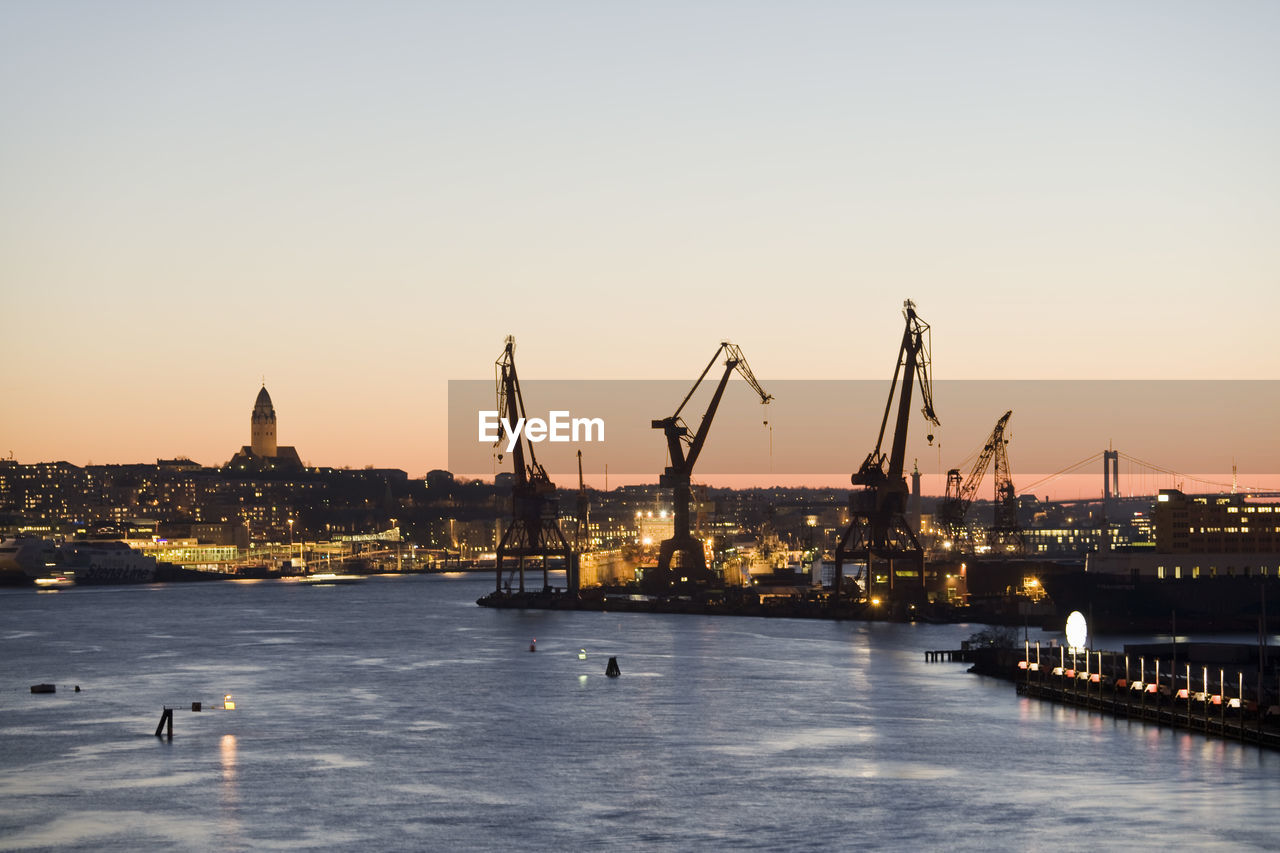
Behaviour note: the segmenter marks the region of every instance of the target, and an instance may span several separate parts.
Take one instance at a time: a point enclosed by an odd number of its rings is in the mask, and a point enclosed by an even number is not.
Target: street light
[[[290,542],[289,545],[289,565],[291,569],[293,566],[293,562],[292,549],[294,544],[293,533],[294,520],[290,517],[287,521],[289,529]]]

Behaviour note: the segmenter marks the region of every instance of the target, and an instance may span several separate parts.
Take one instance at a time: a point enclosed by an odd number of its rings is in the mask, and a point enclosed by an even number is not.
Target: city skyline
[[[948,410],[948,419],[960,427],[951,434],[980,436],[973,448],[943,449],[939,426],[908,431],[907,468],[919,472],[924,496],[941,496],[946,490],[947,469],[954,467],[967,479],[988,436],[983,419],[995,400],[1016,400],[1022,423],[1004,432],[1016,492],[1047,500],[1098,499],[1104,488],[1097,475],[1105,456],[1100,450],[1062,464],[1064,454],[1090,450],[1088,435],[1102,411],[1124,440],[1151,433],[1150,447],[1195,463],[1179,472],[1109,444],[1118,453],[1113,494],[1118,497],[1152,496],[1166,488],[1196,493],[1280,493],[1280,476],[1210,469],[1223,458],[1223,449],[1199,447],[1195,437],[1219,428],[1221,407],[1248,413],[1231,432],[1232,448],[1248,449],[1276,466],[1269,429],[1280,401],[1274,382],[1123,382],[1022,381],[1018,382],[945,381],[933,384],[933,397],[963,404]],[[882,382],[772,382],[788,402],[762,409],[739,388],[727,387],[706,458],[694,480],[702,486],[737,488],[780,487],[848,488],[848,477],[839,467],[853,468],[865,449],[858,442],[873,433],[879,411],[859,404],[882,390]],[[664,457],[642,412],[676,396],[677,382],[562,382],[534,380],[522,384],[537,399],[558,399],[557,405],[585,404],[597,417],[598,432],[578,440],[525,444],[561,488],[572,489],[577,481],[575,451],[582,451],[584,483],[595,490],[608,487],[611,462],[613,486],[656,484]],[[508,446],[476,439],[474,413],[492,406],[490,385],[479,380],[450,383],[450,455],[445,470],[464,479],[490,480],[512,466]],[[246,431],[251,442],[212,464],[177,456],[211,468],[267,465],[272,470],[401,468],[397,466],[329,465],[304,459],[293,445],[277,444],[278,417],[265,383],[255,396]],[[1054,448],[1015,441],[1024,423],[1033,435],[1057,431],[1074,437]],[[707,382],[691,395],[690,424],[699,423],[713,383]],[[826,419],[807,417],[817,398],[843,401]],[[68,462],[64,459],[12,460],[39,465]],[[832,444],[830,423],[845,424]],[[112,464],[149,465],[150,459],[134,459]],[[975,498],[996,488],[993,475]],[[419,480],[426,472],[404,472]]]
[[[761,380],[888,380],[907,297],[932,326],[936,379],[1275,379],[1271,318],[1276,316],[1280,220],[1280,63],[1270,45],[1280,14],[1271,4],[989,5],[889,4],[604,8],[574,3],[527,6],[237,4],[219,6],[13,2],[0,9],[0,102],[10,119],[0,144],[7,189],[0,203],[0,266],[8,317],[0,454],[25,462],[122,463],[177,456],[222,465],[243,442],[251,395],[264,380],[281,411],[282,437],[314,465],[401,468],[416,476],[447,465],[447,382],[488,377],[506,334],[517,336],[522,378],[691,380],[722,338],[741,344]],[[864,456],[875,436],[851,436],[849,454]],[[953,435],[947,446],[978,444],[982,436]]]

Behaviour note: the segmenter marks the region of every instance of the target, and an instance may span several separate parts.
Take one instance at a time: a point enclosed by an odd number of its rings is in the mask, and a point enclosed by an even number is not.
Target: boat
[[[56,591],[62,589],[68,588],[74,585],[73,579],[64,574],[55,574],[46,576],[37,577],[33,580],[38,591]]]
[[[48,567],[53,564],[55,555],[55,546],[53,542],[39,537],[19,536],[0,540],[0,586],[29,586],[35,578],[45,575]]]
[[[309,585],[328,585],[357,583],[365,580],[365,576],[354,574],[342,574],[327,572],[323,572],[298,576],[289,579]]]
[[[136,551],[123,542],[116,540],[76,539],[63,544],[57,551],[55,559],[56,566],[50,574],[65,575],[79,585],[150,583],[156,580],[157,567],[155,558]]]

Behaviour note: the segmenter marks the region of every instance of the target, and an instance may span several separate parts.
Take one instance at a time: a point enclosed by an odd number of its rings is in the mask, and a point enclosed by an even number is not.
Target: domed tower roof
[[[277,417],[270,397],[264,385],[257,396],[251,416],[251,440],[250,447],[253,455],[260,457],[276,457],[278,449],[276,433]]]
[[[254,406],[255,409],[262,409],[271,410],[273,406],[270,396],[264,384],[257,396]]]

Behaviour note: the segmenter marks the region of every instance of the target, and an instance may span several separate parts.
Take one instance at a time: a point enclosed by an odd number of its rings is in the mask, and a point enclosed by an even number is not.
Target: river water
[[[909,625],[640,614],[494,611],[473,603],[493,586],[491,577],[374,577],[355,585],[310,587],[281,581],[0,592],[0,850],[625,850],[1056,849],[1115,848],[1276,849],[1274,806],[1280,799],[1280,755],[1252,747],[1018,698],[1010,684],[965,673],[965,665],[924,663],[923,650],[956,647],[980,626]],[[176,706],[172,740],[153,736],[164,705]],[[621,678],[604,677],[608,656],[618,657]],[[29,693],[39,681],[57,684],[55,696]],[[213,710],[229,692],[236,710]]]

